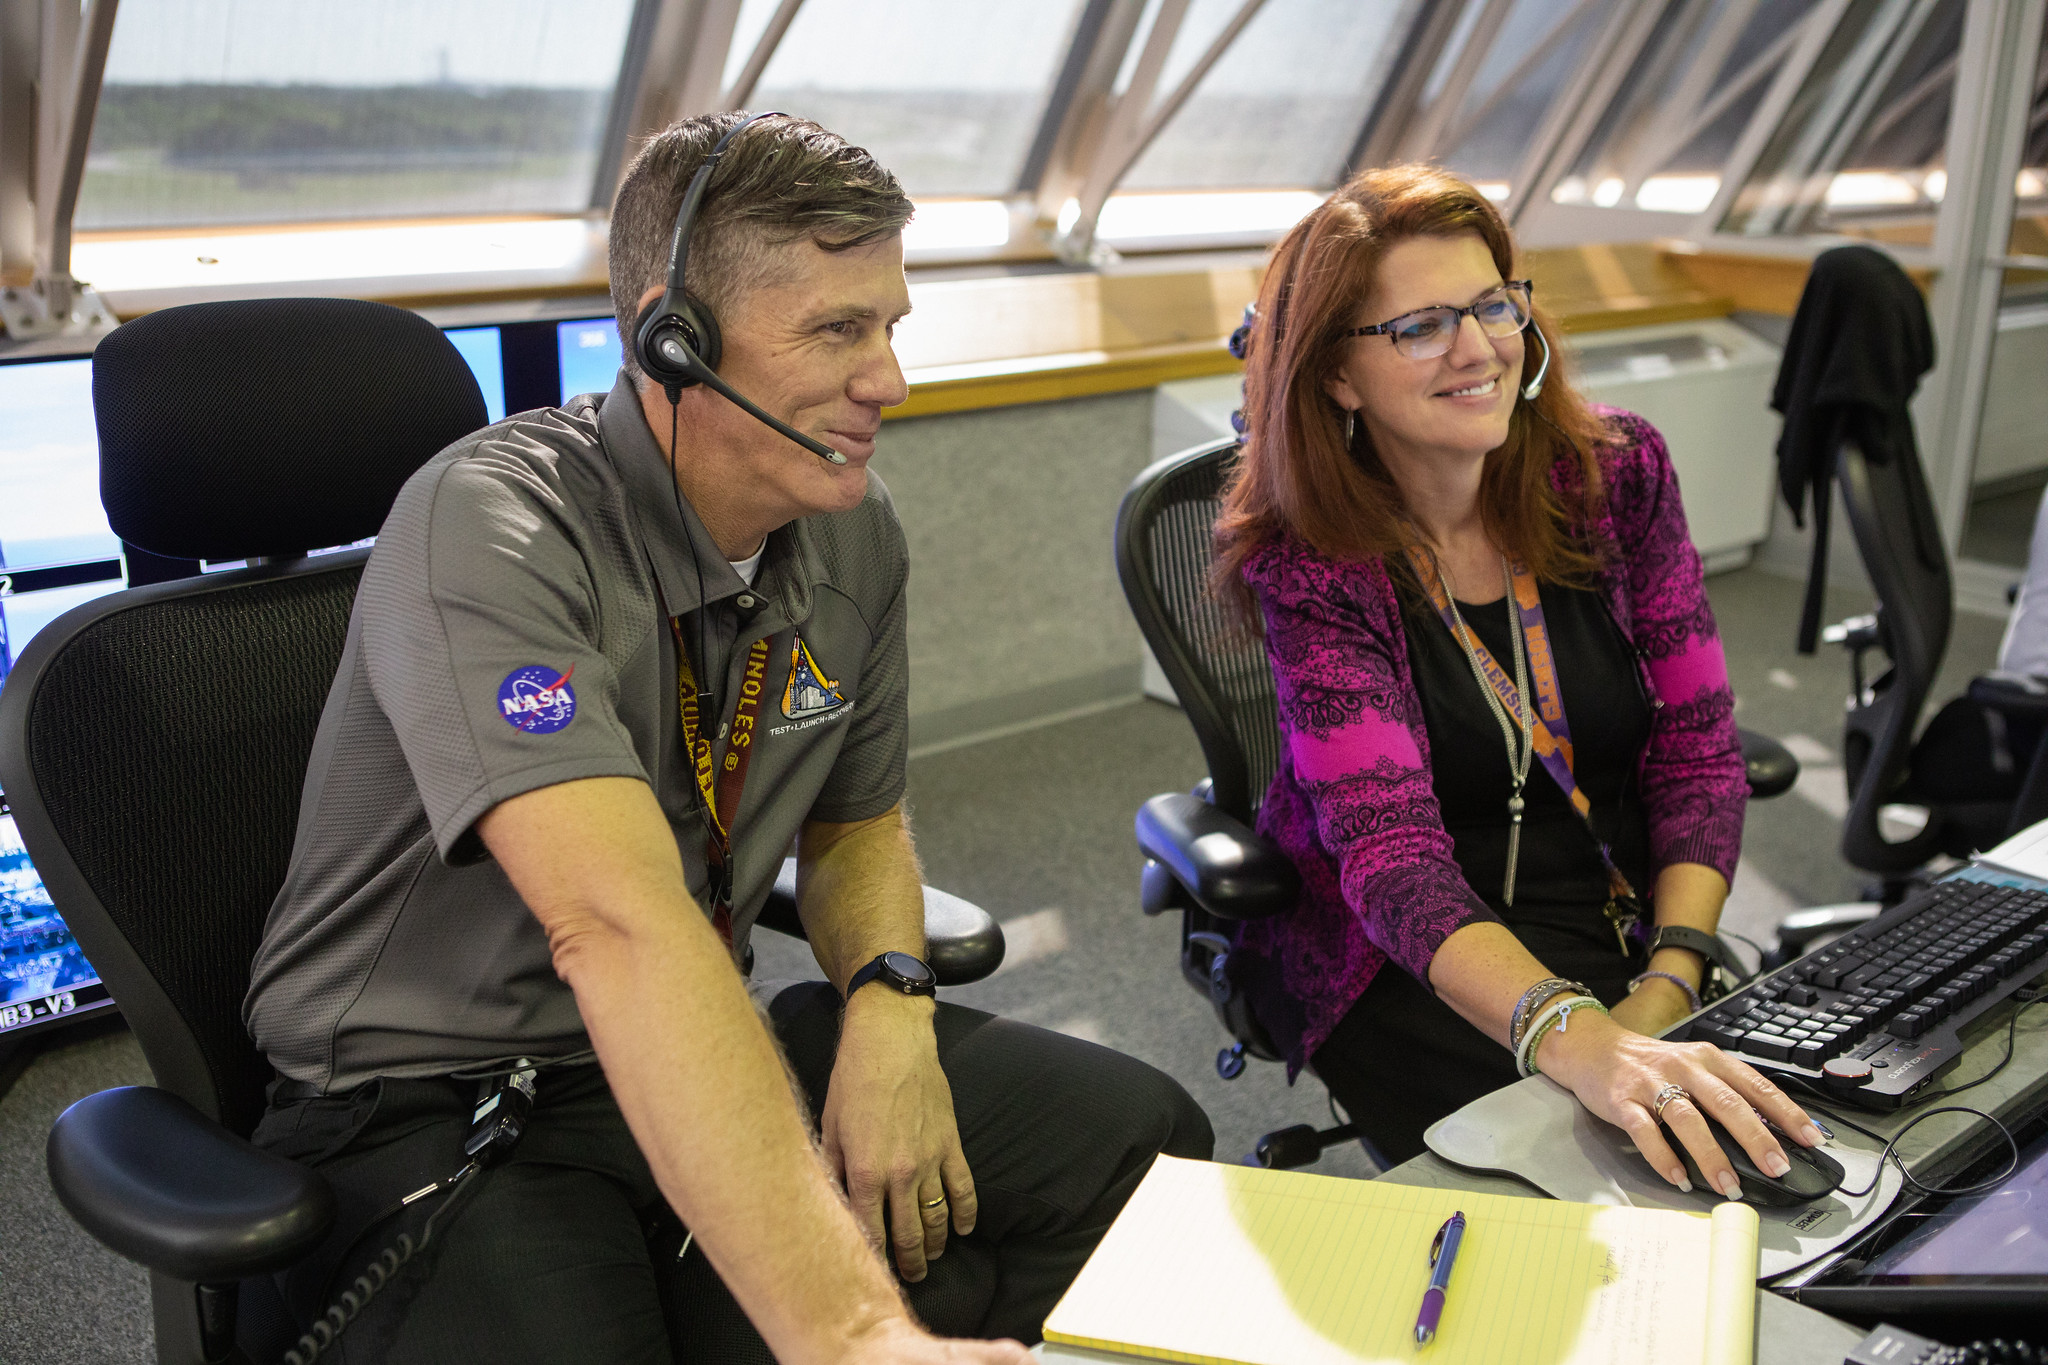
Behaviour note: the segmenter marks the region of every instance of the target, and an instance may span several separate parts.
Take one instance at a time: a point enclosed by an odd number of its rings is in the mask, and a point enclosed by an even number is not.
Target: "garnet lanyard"
[[[677,652],[679,705],[684,743],[706,819],[707,844],[706,857],[713,897],[713,924],[729,947],[732,941],[731,919],[733,882],[732,831],[753,754],[758,709],[765,690],[769,644],[767,636],[755,641],[747,651],[745,668],[730,724],[727,750],[722,764],[714,763],[713,737],[702,731],[699,690],[678,617],[669,618]]]
[[[1592,825],[1590,800],[1577,782],[1574,771],[1573,745],[1536,578],[1521,562],[1510,563],[1512,591],[1536,697],[1536,714],[1531,717],[1535,753],[1590,832],[1608,876],[1609,898],[1602,912],[1615,931],[1621,952],[1629,953],[1628,936],[1640,920],[1641,909],[1632,885],[1613,860],[1609,845]],[[1461,618],[1434,569],[1434,562],[1424,549],[1412,545],[1406,550],[1416,575],[1453,636],[1465,650],[1510,715],[1525,715],[1516,685]]]

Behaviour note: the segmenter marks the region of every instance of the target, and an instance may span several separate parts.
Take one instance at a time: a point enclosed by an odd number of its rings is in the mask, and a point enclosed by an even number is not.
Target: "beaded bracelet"
[[[1535,1062],[1535,1055],[1542,1039],[1554,1025],[1561,1033],[1567,1030],[1569,1013],[1588,1006],[1604,1014],[1608,1013],[1606,1007],[1590,995],[1573,995],[1556,1001],[1545,1009],[1531,1025],[1517,1053],[1517,1068],[1520,1075],[1527,1077],[1541,1073]]]
[[[1582,995],[1591,995],[1590,990],[1582,984],[1558,977],[1552,977],[1540,981],[1530,987],[1520,999],[1511,1015],[1509,1038],[1510,1047],[1519,1048],[1531,1021],[1542,1008],[1560,995],[1573,992]]]
[[[1676,974],[1659,970],[1647,970],[1630,979],[1628,990],[1632,995],[1642,983],[1652,978],[1661,978],[1679,987],[1684,993],[1688,1001],[1690,1013],[1698,1013],[1703,1007],[1703,1001],[1699,993],[1692,985]]]

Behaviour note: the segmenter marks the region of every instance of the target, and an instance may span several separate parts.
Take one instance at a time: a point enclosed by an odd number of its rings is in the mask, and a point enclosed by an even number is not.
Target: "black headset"
[[[702,383],[750,415],[831,464],[845,465],[846,456],[775,418],[726,383],[716,372],[722,350],[721,332],[711,307],[688,292],[684,285],[692,230],[707,188],[724,151],[740,133],[764,118],[789,116],[773,111],[749,115],[714,144],[686,188],[675,226],[665,292],[640,312],[632,339],[633,355],[641,371],[663,388],[672,406],[678,403],[682,389]]]

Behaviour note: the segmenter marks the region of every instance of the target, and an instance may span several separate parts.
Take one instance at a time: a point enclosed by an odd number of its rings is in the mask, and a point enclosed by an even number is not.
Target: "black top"
[[[1608,899],[1607,874],[1592,836],[1538,756],[1532,758],[1524,791],[1525,805],[1514,906],[1503,906],[1501,896],[1510,824],[1507,807],[1512,788],[1506,741],[1463,651],[1431,606],[1403,612],[1413,680],[1423,703],[1434,791],[1467,883],[1510,926],[1541,924],[1614,947],[1613,934],[1601,912]],[[1650,735],[1652,714],[1631,651],[1597,592],[1543,583],[1539,588],[1573,740],[1576,777],[1592,803],[1594,824],[1640,896],[1648,897],[1649,860],[1647,822],[1638,784],[1638,767]],[[1482,607],[1459,602],[1460,613],[1510,677],[1515,674],[1506,597]]]

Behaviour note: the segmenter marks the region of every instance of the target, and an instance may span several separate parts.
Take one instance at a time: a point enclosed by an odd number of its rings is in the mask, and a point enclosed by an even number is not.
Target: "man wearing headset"
[[[625,176],[613,212],[610,265],[627,363],[614,390],[490,426],[438,455],[405,488],[379,536],[309,771],[298,847],[256,961],[246,1018],[281,1077],[256,1141],[325,1170],[344,1206],[335,1238],[282,1286],[305,1322],[404,1229],[428,1246],[341,1336],[339,1351],[392,1361],[767,1359],[730,1302],[734,1298],[781,1362],[1020,1361],[1020,1347],[927,1335],[1030,1339],[1158,1152],[1207,1158],[1213,1139],[1199,1108],[1166,1076],[1103,1048],[934,1001],[923,953],[921,877],[901,805],[908,748],[904,538],[885,490],[868,472],[883,409],[907,396],[890,335],[909,307],[900,236],[912,205],[869,154],[802,119],[717,115],[681,122],[649,142]],[[764,1003],[792,1074],[741,979],[749,929],[794,838],[802,918],[827,982],[791,986]],[[533,1108],[508,1156],[450,1186],[470,1134],[492,1132],[531,1085]]]

